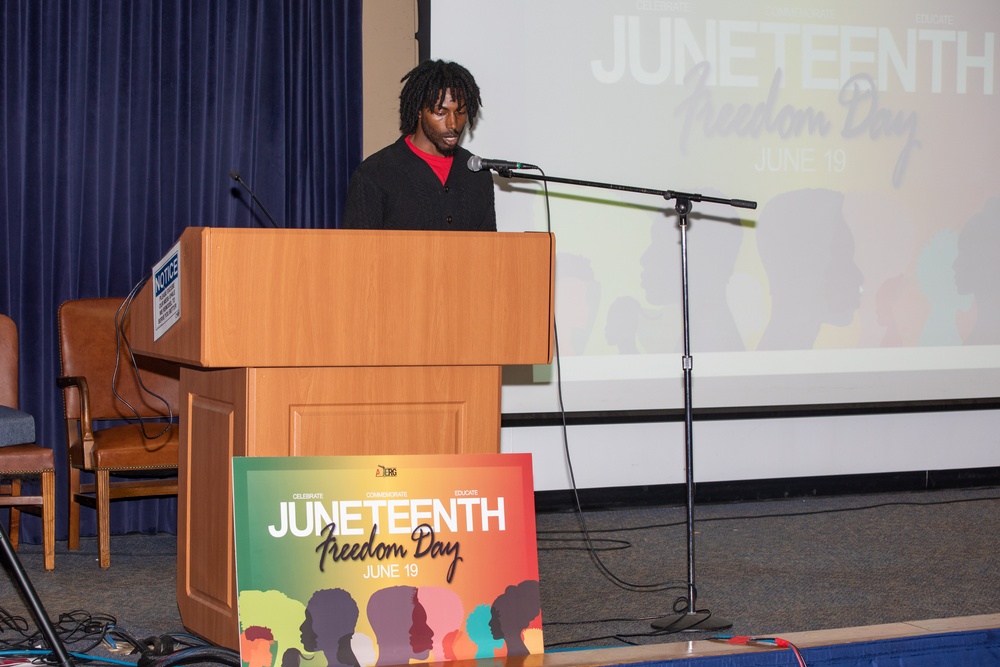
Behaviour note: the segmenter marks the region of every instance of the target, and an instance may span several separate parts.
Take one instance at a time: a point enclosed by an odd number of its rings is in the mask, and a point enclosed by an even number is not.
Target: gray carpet
[[[1000,612],[1000,488],[990,488],[696,506],[695,570],[699,607],[733,622],[730,633],[761,635]],[[620,646],[630,643],[684,641],[711,636],[705,633],[655,633],[649,620],[672,614],[677,599],[687,593],[687,540],[683,506],[588,512],[584,517],[596,553],[589,554],[580,533],[581,517],[574,513],[538,514],[539,564],[546,646]],[[75,610],[115,616],[119,626],[137,637],[183,632],[175,599],[175,537],[161,534],[112,537],[112,568],[102,571],[96,564],[96,539],[85,539],[82,551],[71,553],[59,542],[55,572],[44,572],[39,546],[22,544],[20,558],[50,616]],[[11,613],[28,615],[8,574],[0,574],[0,607]]]
[[[695,569],[698,607],[734,622],[729,633],[763,635],[1000,612],[1000,489],[983,489],[696,506]],[[570,514],[539,517],[540,564],[546,644],[616,645],[702,638],[695,632],[647,637],[648,617],[672,615],[676,597],[687,593],[686,532],[683,507],[588,513],[584,519],[594,538],[627,540],[629,548],[597,554],[613,575],[636,585],[671,581],[681,587],[659,592],[634,592],[599,574],[587,552],[547,550],[557,545],[549,540],[572,535],[550,531],[576,529],[580,518]],[[631,619],[626,621],[598,622],[610,618]]]

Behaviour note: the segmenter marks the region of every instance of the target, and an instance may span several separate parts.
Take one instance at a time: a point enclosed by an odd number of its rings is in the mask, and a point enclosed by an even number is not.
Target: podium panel
[[[206,368],[237,367],[460,365],[547,363],[552,353],[553,236],[541,233],[452,232],[188,228],[179,240],[180,320],[154,340],[154,297],[149,285],[135,298],[130,339],[136,352]]]
[[[214,643],[238,649],[238,621],[236,591],[231,468],[231,456],[296,456],[499,453],[500,368],[495,366],[460,367],[296,368],[255,368],[208,370],[182,368],[181,383],[187,406],[182,418],[180,479],[184,492],[178,501],[178,602],[184,626]]]

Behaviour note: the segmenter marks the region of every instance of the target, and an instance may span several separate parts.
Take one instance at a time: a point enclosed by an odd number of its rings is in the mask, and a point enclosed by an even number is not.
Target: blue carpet
[[[801,653],[808,667],[981,667],[1000,664],[1000,629],[990,629],[835,645],[801,649]],[[631,667],[670,665],[668,667],[783,667],[798,664],[791,649],[778,650],[762,648],[760,652],[754,652],[712,657],[702,657],[640,663]]]

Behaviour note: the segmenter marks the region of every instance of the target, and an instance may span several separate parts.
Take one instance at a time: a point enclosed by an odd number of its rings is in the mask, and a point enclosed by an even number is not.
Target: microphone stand
[[[654,620],[651,624],[653,628],[670,632],[689,631],[715,631],[731,627],[732,621],[713,615],[709,610],[699,610],[696,603],[694,538],[694,500],[692,382],[693,359],[690,348],[687,233],[688,217],[693,202],[710,202],[741,208],[756,209],[756,202],[736,199],[726,199],[668,190],[658,190],[621,185],[521,173],[500,167],[497,171],[502,177],[527,179],[656,195],[669,201],[674,199],[674,210],[678,213],[681,245],[683,346],[684,406],[686,486],[687,571],[688,604],[686,610]]]
[[[53,662],[57,663],[60,667],[73,667],[74,663],[57,633],[24,569],[2,524],[0,524],[0,549],[3,559],[16,583],[21,591],[41,632],[54,656]]]

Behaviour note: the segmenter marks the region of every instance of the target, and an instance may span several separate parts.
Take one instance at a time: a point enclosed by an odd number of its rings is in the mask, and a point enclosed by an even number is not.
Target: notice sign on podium
[[[526,454],[467,454],[318,457],[234,457],[233,475],[237,578],[242,661],[251,667],[296,665],[361,667],[522,655],[543,651],[531,458]]]

